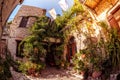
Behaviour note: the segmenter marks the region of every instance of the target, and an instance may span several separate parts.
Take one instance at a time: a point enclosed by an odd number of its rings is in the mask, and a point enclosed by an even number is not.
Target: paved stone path
[[[10,69],[13,76],[14,77],[10,80],[82,80],[82,76],[75,73],[70,69],[66,70],[62,69],[57,69],[54,67],[47,67],[46,69],[42,71],[40,76],[38,78],[24,75],[21,73],[15,72],[11,67]],[[116,78],[117,74],[111,74],[109,79],[106,80],[116,80]],[[100,79],[94,79],[90,77],[88,80],[102,80]]]
[[[57,69],[53,67],[49,67],[51,68],[45,68],[47,69],[43,70],[40,76],[41,77],[34,79],[36,78],[31,78],[31,80],[81,80],[80,77],[77,77],[73,75],[72,74],[69,70],[62,70],[64,69],[60,70],[62,69]]]
[[[40,77],[37,78],[29,76],[26,76],[20,73],[16,72],[12,69],[11,70],[13,76],[13,80],[83,80],[81,78],[83,77],[81,76],[73,73],[73,72],[69,70],[59,69],[54,68],[56,67],[47,67],[46,69],[42,71]]]

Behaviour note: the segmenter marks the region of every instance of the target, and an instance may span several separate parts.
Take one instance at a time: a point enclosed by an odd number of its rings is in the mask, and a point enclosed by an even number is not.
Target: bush
[[[33,63],[29,61],[25,62],[24,62],[20,64],[19,69],[21,71],[26,74],[30,75],[34,75],[36,73],[40,73],[43,68],[44,70],[45,65],[43,64],[39,64]]]
[[[12,77],[11,73],[9,69],[10,66],[9,65],[6,60],[5,62],[4,60],[4,62],[0,62],[0,80],[7,80]]]

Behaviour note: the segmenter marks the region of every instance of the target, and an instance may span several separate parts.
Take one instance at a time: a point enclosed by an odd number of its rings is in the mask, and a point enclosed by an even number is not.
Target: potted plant
[[[95,78],[99,78],[101,76],[102,72],[102,66],[100,58],[101,59],[100,57],[95,57],[93,61],[93,70],[92,77]]]
[[[96,67],[93,71],[92,76],[94,78],[98,78],[102,75],[102,71],[101,71],[100,67]]]

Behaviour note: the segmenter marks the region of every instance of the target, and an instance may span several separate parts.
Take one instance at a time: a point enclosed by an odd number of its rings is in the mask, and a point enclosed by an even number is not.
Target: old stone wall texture
[[[15,60],[16,58],[16,54],[17,46],[17,42],[15,41],[20,40],[22,40],[29,35],[29,27],[31,27],[36,20],[35,17],[29,17],[27,23],[28,24],[24,27],[19,27],[20,24],[23,16],[27,16],[25,17],[30,16],[40,16],[45,15],[45,11],[46,10],[42,9],[36,7],[23,5],[20,9],[12,22],[12,24],[10,26],[10,32],[8,42],[8,49],[9,49],[11,53]]]

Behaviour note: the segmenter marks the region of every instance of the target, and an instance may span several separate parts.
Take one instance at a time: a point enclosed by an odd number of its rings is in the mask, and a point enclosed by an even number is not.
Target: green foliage
[[[10,65],[7,60],[2,60],[4,59],[0,58],[0,80],[7,80],[12,77],[11,73],[9,69],[10,69]]]
[[[111,29],[109,35],[110,38],[107,44],[108,44],[108,47],[109,57],[111,61],[114,68],[119,67],[120,67],[120,38],[119,34],[116,29]]]
[[[109,28],[104,21],[100,22],[99,24],[101,27],[105,36],[105,37],[107,40],[108,41],[104,42],[106,49],[107,56],[107,60],[108,62],[107,63],[112,66],[110,67],[113,69],[117,68],[116,69],[119,67],[120,67],[120,36],[117,29],[113,28]]]
[[[41,65],[39,64],[43,64],[45,65],[45,61],[44,64],[41,59],[39,58],[44,58],[46,57],[46,53],[47,51],[50,52],[49,49],[50,48],[52,44],[50,40],[50,38],[58,39],[62,40],[63,36],[62,35],[64,34],[60,33],[62,34],[59,33],[60,29],[60,27],[56,27],[56,25],[57,25],[55,21],[51,21],[51,19],[45,16],[41,16],[43,17],[37,18],[37,20],[34,25],[30,28],[30,31],[31,35],[26,38],[20,43],[19,48],[19,53],[21,49],[24,49],[23,50],[22,56],[23,55],[25,55],[23,56],[29,59],[27,60],[32,62],[30,63]],[[28,67],[26,65],[25,63],[25,65],[21,66],[23,65],[19,66],[23,69],[20,69],[24,72],[26,72],[27,69],[28,71]],[[58,45],[59,49],[58,48],[57,53],[55,54],[53,55],[56,55],[58,58],[58,54],[57,54],[58,52],[60,56],[61,54],[62,56],[62,51],[61,46],[59,47]],[[22,48],[21,47],[21,45],[24,45],[24,48]],[[26,68],[24,71],[23,67],[27,67]],[[48,48],[45,48],[46,44]]]
[[[97,24],[101,26],[99,27],[102,27],[102,29],[108,30],[108,26],[106,22],[105,21],[101,21]]]
[[[37,20],[31,29],[30,28],[31,35],[24,39],[20,45],[19,47],[19,49],[21,45],[24,44],[24,50],[23,48],[24,54],[22,54],[27,56],[31,55],[34,55],[34,53],[40,54],[37,56],[40,56],[45,55],[46,51],[46,49],[44,47],[45,43],[44,45],[43,41],[48,40],[45,42],[50,42],[49,39],[49,38],[54,37],[52,38],[57,38],[61,39],[62,37],[61,35],[63,34],[59,34],[59,26],[57,29],[55,25],[57,24],[55,22],[50,20],[50,18],[43,16],[37,19]],[[47,44],[50,45],[52,44]]]
[[[77,53],[73,58],[74,68],[75,70],[80,72],[85,70],[85,68],[87,68],[84,63],[84,61],[82,61],[80,55],[81,57],[81,53]]]
[[[91,35],[86,33],[85,36],[87,37],[86,41],[84,41],[87,47],[86,49],[80,50],[80,52],[75,55],[73,59],[74,63],[73,61],[76,70],[81,71],[87,68],[92,72],[94,70],[100,70],[104,71],[105,78],[107,78],[110,74],[111,72],[108,71],[112,70],[110,71],[118,70],[120,67],[120,37],[118,31],[118,30],[111,28],[110,29],[106,23],[102,21],[101,23],[100,21],[98,25],[102,28],[101,29],[100,38],[96,41],[98,42],[93,42]],[[85,57],[82,56],[85,55]]]
[[[102,56],[102,52],[101,47],[103,46],[99,46],[99,43],[93,44],[93,43],[91,40],[90,42],[87,40],[89,43],[90,44],[88,44],[86,49],[80,50],[80,52],[76,54],[73,58],[73,62],[76,70],[81,71],[85,71],[87,69],[91,70],[89,71],[96,70],[102,70],[102,64],[101,66],[102,60],[105,60],[101,57],[104,57]]]
[[[74,0],[74,6],[72,8],[72,13],[76,13],[76,14],[80,12],[81,13],[83,13],[85,11],[82,5],[83,4],[80,4],[79,0]]]
[[[12,21],[10,21],[6,23],[9,25],[12,24]]]
[[[44,69],[45,65],[43,64],[39,64],[33,63],[29,61],[25,62],[21,62],[20,67],[19,65],[19,70],[26,74],[29,74],[29,70],[33,69],[35,71],[33,72],[37,72],[40,73],[41,69]]]

